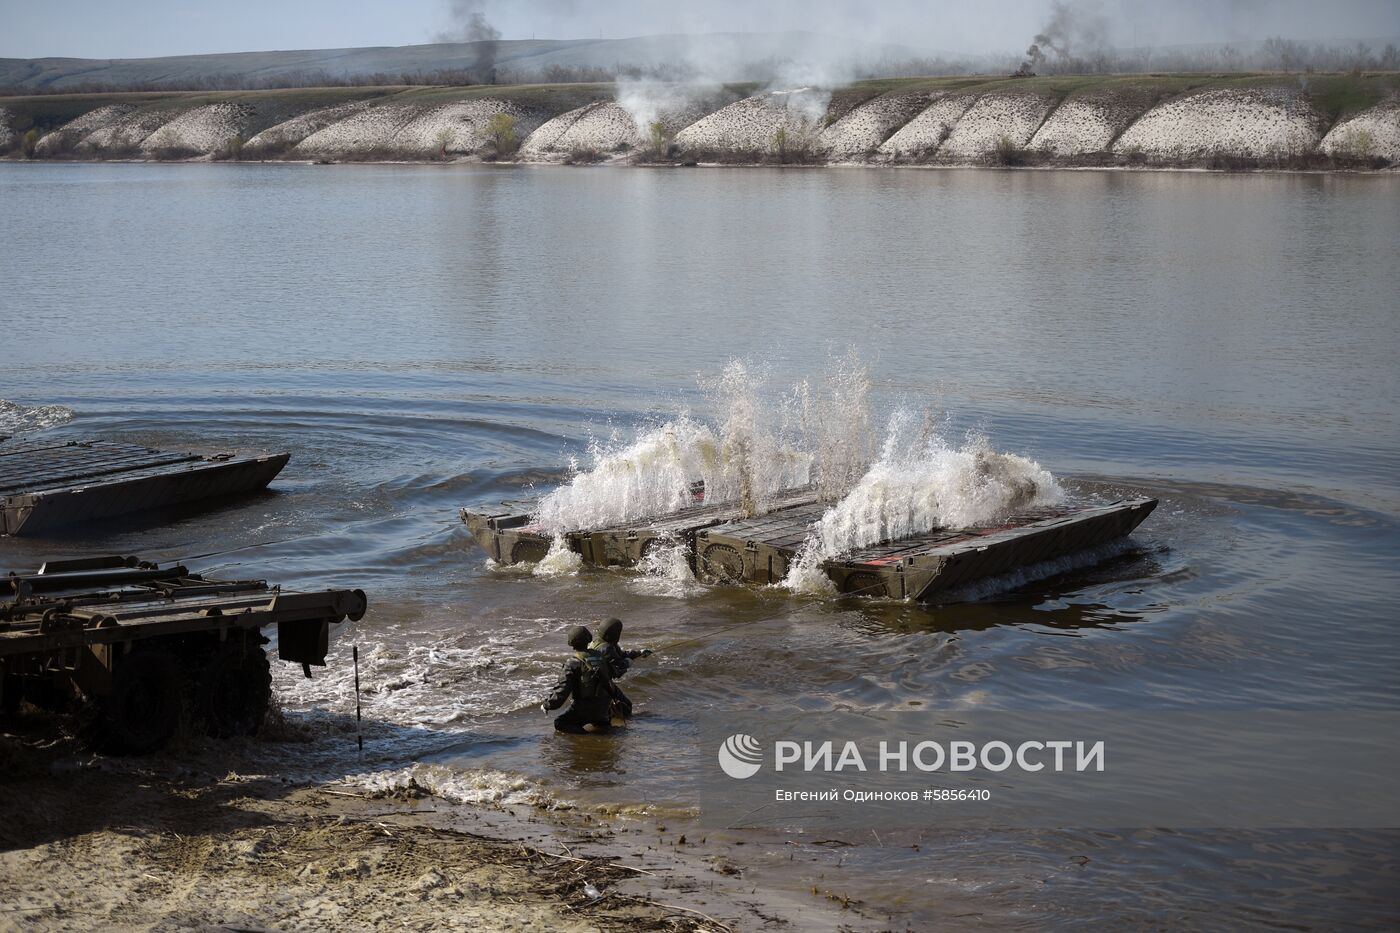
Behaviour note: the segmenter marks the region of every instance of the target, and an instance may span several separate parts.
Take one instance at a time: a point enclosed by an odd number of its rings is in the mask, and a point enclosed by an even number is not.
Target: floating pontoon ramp
[[[266,487],[288,462],[288,453],[262,454],[168,452],[141,446],[96,440],[58,440],[17,442],[13,439],[0,447],[0,535],[34,535],[77,523],[249,492]]]
[[[745,512],[737,501],[696,505],[663,515],[643,518],[600,529],[569,532],[564,537],[571,550],[580,554],[585,562],[598,566],[633,567],[661,541],[680,543],[690,550],[696,531],[741,519]],[[552,542],[550,533],[534,523],[529,513],[487,513],[461,509],[461,517],[480,546],[499,564],[537,562],[545,556]],[[813,503],[816,499],[815,487],[805,486],[781,491],[775,495],[770,508],[780,510]]]
[[[928,601],[951,589],[1101,546],[1132,533],[1158,505],[1153,498],[1129,498],[1108,503],[1024,510],[991,527],[943,528],[862,548],[821,565],[840,593]],[[827,507],[817,502],[811,488],[783,492],[763,515],[746,518],[737,503],[700,506],[611,528],[570,532],[564,536],[568,547],[595,566],[635,566],[658,541],[671,541],[686,548],[697,577],[710,582],[734,582],[764,585],[782,582]],[[461,516],[482,548],[501,564],[536,562],[547,554],[552,538],[525,514],[471,512],[464,509]]]
[[[1106,504],[1025,510],[994,526],[939,529],[862,548],[821,565],[840,593],[901,599],[931,600],[944,592],[994,576],[1015,572],[1110,543],[1131,533],[1155,509],[1157,499],[1135,497]],[[819,508],[808,507],[783,511],[699,531],[695,539],[695,570],[700,578],[718,582],[729,581],[768,584],[783,581],[822,512]]]

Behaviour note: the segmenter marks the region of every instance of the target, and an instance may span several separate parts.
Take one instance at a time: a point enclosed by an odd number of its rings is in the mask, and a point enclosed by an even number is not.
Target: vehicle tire
[[[210,735],[220,737],[256,734],[264,719],[271,699],[271,680],[270,665],[264,650],[256,641],[230,637],[209,659],[202,670],[196,692],[200,711]]]
[[[118,662],[113,673],[111,693],[104,700],[98,744],[105,750],[125,754],[147,754],[163,746],[175,731],[180,721],[184,703],[184,680],[181,666],[171,652],[159,647],[139,645]]]
[[[736,583],[743,582],[744,576],[743,558],[739,551],[733,547],[721,544],[715,544],[707,547],[703,555],[704,574],[713,581],[721,583]]]
[[[887,587],[884,578],[874,572],[858,571],[848,575],[845,579],[841,589],[843,593],[852,595],[884,598],[887,594]]]

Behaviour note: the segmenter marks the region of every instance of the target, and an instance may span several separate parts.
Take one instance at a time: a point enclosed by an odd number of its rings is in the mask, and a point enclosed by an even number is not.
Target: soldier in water
[[[564,662],[559,681],[541,708],[546,712],[556,710],[572,697],[573,703],[567,711],[553,720],[556,731],[570,733],[603,732],[611,728],[611,705],[616,689],[613,685],[608,663],[602,653],[589,648],[593,636],[586,627],[574,626],[568,632],[568,644],[576,653]]]
[[[619,645],[623,624],[619,618],[610,618],[603,623],[598,636],[590,646],[590,650],[600,653],[606,659],[610,676],[613,681],[613,715],[618,719],[625,719],[631,716],[633,708],[632,702],[614,682],[628,672],[632,660],[641,657],[647,657],[652,653],[651,649],[623,650]]]

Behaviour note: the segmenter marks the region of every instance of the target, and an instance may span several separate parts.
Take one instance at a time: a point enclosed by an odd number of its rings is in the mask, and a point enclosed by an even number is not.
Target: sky
[[[506,38],[615,38],[681,32],[762,32],[800,29],[959,54],[1021,51],[1050,14],[1051,0],[682,0],[396,0],[387,3],[350,0],[239,0],[235,3],[192,0],[0,0],[0,57],[52,57],[121,58],[259,50],[404,45],[431,42],[454,25],[454,11],[479,9]],[[1328,41],[1400,36],[1400,0],[1076,0],[1098,6],[1109,17],[1112,43],[1127,47],[1246,41],[1280,35],[1293,39]]]

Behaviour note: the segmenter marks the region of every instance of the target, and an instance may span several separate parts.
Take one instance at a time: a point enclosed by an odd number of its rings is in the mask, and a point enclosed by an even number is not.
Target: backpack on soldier
[[[577,657],[580,663],[579,674],[578,699],[585,700],[609,696],[612,692],[610,675],[606,658],[601,653],[591,650],[577,652]]]

